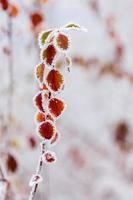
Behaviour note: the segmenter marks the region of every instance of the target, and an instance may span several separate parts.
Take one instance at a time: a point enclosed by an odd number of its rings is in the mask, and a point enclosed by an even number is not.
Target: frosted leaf
[[[42,182],[43,179],[41,175],[37,174],[34,174],[31,179],[29,183],[29,186],[32,187],[32,186],[41,182]]]
[[[53,125],[52,121],[48,120],[44,122],[43,122],[40,124],[39,125],[37,129],[37,131],[39,135],[42,139],[45,139],[50,140],[56,132],[56,130],[54,124]]]
[[[57,131],[54,136],[52,138],[50,142],[50,145],[53,146],[57,144],[60,138],[60,135]]]
[[[65,107],[65,105],[63,101],[59,99],[55,98],[53,98],[49,100],[48,107],[49,111],[53,117],[57,117],[56,118],[60,116],[62,113]]]
[[[40,123],[46,120],[46,114],[44,112],[38,111],[37,111],[35,115],[35,122]]]
[[[64,78],[62,74],[57,70],[54,69],[52,70],[48,73],[46,80],[47,82],[47,84],[51,90],[55,92],[59,92],[63,87],[64,83]]]
[[[49,99],[49,92],[46,90],[42,90],[38,92],[33,99],[33,102],[36,108],[37,107],[41,112],[45,112],[45,106],[47,102]]]
[[[52,45],[48,45],[47,48],[42,50],[41,53],[41,58],[44,63],[47,63],[45,64],[49,66],[54,64],[55,58],[57,52],[54,46],[55,45],[50,44]]]
[[[41,111],[44,112],[44,109],[42,103],[42,92],[38,92],[33,99],[33,102],[36,107]]]
[[[57,159],[55,153],[53,151],[49,151],[49,150],[45,152],[42,156],[43,162],[47,164],[55,163]]]
[[[80,26],[79,24],[75,23],[69,23],[66,25],[65,26],[66,29],[77,30],[81,30],[86,32],[88,30],[85,28]]]
[[[54,41],[54,43],[56,47],[59,51],[67,51],[69,49],[70,45],[70,41],[69,36],[64,33],[59,33],[55,36]]]
[[[50,34],[51,32],[52,34],[52,30],[47,30],[49,31],[44,31],[39,34],[39,39],[38,37],[40,47],[42,47],[46,44],[48,37]]]
[[[35,71],[36,79],[40,82],[42,83],[43,81],[44,72],[45,66],[43,63],[41,63],[37,65]]]
[[[69,24],[65,25],[65,28],[76,29],[80,29],[80,25],[79,25],[75,23],[67,23]]]

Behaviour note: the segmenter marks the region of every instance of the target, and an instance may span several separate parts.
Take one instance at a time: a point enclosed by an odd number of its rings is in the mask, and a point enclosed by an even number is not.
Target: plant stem
[[[46,148],[46,144],[44,140],[41,144],[41,154],[39,158],[37,167],[36,172],[37,175],[40,174],[43,164],[42,156],[45,152]],[[38,183],[36,183],[36,184],[32,186],[29,198],[29,200],[33,200],[35,198],[36,190],[37,192]]]

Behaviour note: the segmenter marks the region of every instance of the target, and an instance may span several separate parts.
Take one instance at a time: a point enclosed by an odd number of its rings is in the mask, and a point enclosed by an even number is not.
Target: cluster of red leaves
[[[66,54],[69,47],[69,39],[67,35],[59,30],[55,33],[54,30],[47,30],[49,31],[44,31],[40,34],[39,38],[39,42],[41,49],[41,63],[38,64],[35,69],[35,75],[37,80],[39,84],[40,91],[35,95],[34,99],[34,103],[37,109],[37,111],[35,115],[35,120],[38,125],[37,127],[37,131],[40,137],[44,140],[48,142],[50,146],[54,145],[58,140],[59,138],[59,134],[57,130],[55,125],[56,121],[61,115],[65,108],[65,105],[63,101],[58,97],[55,96],[60,93],[64,86],[64,78],[62,73],[56,67],[56,57],[58,53],[64,53]],[[56,161],[56,157],[53,151],[48,151],[44,153],[43,157],[43,161],[48,163],[52,163]],[[31,17],[32,25],[35,27],[42,22],[42,18],[36,13],[34,13]]]
[[[3,10],[5,10],[10,17],[16,17],[17,16],[19,12],[18,7],[14,4],[11,3],[7,0],[0,0],[0,5]]]
[[[56,144],[59,139],[59,134],[56,128],[56,121],[61,115],[65,108],[65,105],[63,101],[59,96],[64,87],[64,77],[60,70],[56,66],[58,54],[64,55],[67,68],[70,68],[71,60],[67,54],[70,45],[69,36],[64,32],[71,29],[75,30],[79,30],[80,26],[74,23],[70,23],[65,26],[59,29],[43,31],[39,36],[39,43],[41,50],[41,63],[38,64],[35,69],[35,75],[37,80],[39,84],[39,92],[35,95],[34,100],[34,104],[37,109],[35,116],[35,121],[37,124],[37,132],[40,138],[43,140],[41,144],[41,155],[39,159],[39,164],[37,168],[36,173],[31,179],[29,184],[32,188],[30,195],[30,199],[34,197],[38,183],[42,181],[42,177],[40,175],[40,171],[42,167],[43,162],[47,164],[54,163],[56,160],[56,156],[54,152],[47,149]],[[36,21],[32,18],[32,22],[34,26],[42,21],[40,17]]]
[[[71,62],[67,55],[67,52],[69,48],[70,44],[69,38],[67,34],[62,30],[77,29],[81,28],[75,24],[69,24],[62,28],[63,29],[53,30],[43,31],[39,36],[39,43],[41,50],[41,63],[38,64],[35,69],[35,75],[38,82],[40,90],[34,97],[34,104],[37,109],[35,116],[35,120],[37,124],[37,131],[40,138],[48,142],[50,147],[55,144],[59,138],[59,134],[56,128],[56,121],[61,115],[65,108],[65,104],[61,98],[57,97],[64,88],[64,77],[60,70],[56,68],[57,54],[61,54],[65,55],[67,65],[70,65]],[[49,163],[55,162],[56,158],[53,152],[49,151],[43,155],[43,159]],[[32,16],[32,24],[35,26],[42,22],[42,18],[35,12]]]

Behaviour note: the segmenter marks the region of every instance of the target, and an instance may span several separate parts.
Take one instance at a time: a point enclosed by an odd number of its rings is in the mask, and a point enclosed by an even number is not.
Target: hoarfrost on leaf
[[[49,150],[45,152],[42,156],[43,162],[47,164],[55,163],[57,159],[55,153],[53,151],[49,151]]]
[[[41,175],[37,174],[34,174],[31,179],[29,183],[30,188],[31,187],[36,184],[40,183],[43,179]]]
[[[52,30],[46,30],[48,31],[44,31],[39,34],[39,44],[41,48],[43,48],[47,41],[48,37],[50,34],[51,32],[52,34]]]

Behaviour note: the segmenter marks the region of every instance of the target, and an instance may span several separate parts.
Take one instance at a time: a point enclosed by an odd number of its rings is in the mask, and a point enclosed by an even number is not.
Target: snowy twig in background
[[[47,164],[56,162],[56,156],[53,151],[49,150],[52,146],[56,144],[59,138],[59,134],[56,128],[56,120],[60,117],[66,106],[62,99],[58,97],[61,92],[64,88],[64,75],[58,70],[56,65],[58,60],[59,55],[64,55],[65,59],[64,63],[70,72],[71,59],[68,55],[68,51],[70,46],[70,39],[67,33],[68,30],[86,30],[75,23],[70,23],[65,26],[55,30],[51,30],[43,31],[39,36],[39,43],[41,50],[41,63],[37,65],[35,69],[35,73],[39,86],[40,90],[39,91],[34,98],[34,103],[37,110],[35,117],[35,120],[37,124],[37,132],[39,136],[43,141],[41,144],[41,155],[39,158],[38,164],[36,172],[32,177],[29,184],[32,188],[30,193],[29,200],[33,200],[35,196],[37,189],[38,183],[42,181],[42,178],[40,174],[42,168],[43,162]]]
[[[8,28],[7,33],[8,41],[9,45],[8,43],[8,48],[6,48],[6,52],[8,55],[8,65],[9,81],[9,85],[8,89],[9,97],[7,104],[8,103],[9,106],[10,104],[8,111],[8,122],[9,120],[9,123],[12,118],[12,112],[13,96],[13,48],[12,37],[13,33],[12,26],[12,18],[16,17],[18,14],[18,9],[16,5],[11,3],[9,2],[11,1],[6,0],[4,1],[0,1],[0,5],[2,9],[6,12],[8,20]]]
[[[8,117],[9,123],[12,118],[12,108],[13,104],[12,106],[13,102],[13,52],[12,37],[12,32],[13,34],[12,29],[12,21],[10,17],[8,17],[8,34],[7,34],[8,36],[10,51],[11,52],[9,56],[8,68],[9,78],[9,95],[8,104],[9,106],[10,104],[9,109]]]
[[[8,182],[6,178],[5,177],[1,164],[0,162],[0,198],[1,200],[5,200],[7,195],[8,186]]]
[[[0,166],[0,180],[3,179],[4,179],[4,175],[1,165]]]

